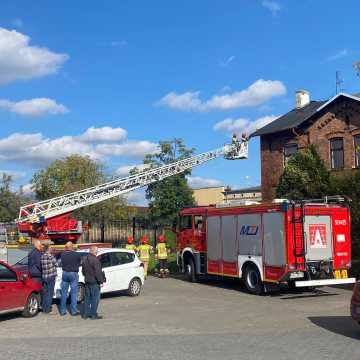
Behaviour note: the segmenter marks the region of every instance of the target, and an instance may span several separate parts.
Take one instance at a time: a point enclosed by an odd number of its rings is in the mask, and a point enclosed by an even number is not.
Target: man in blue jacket
[[[28,270],[30,275],[32,279],[42,284],[42,268],[41,264],[42,246],[41,242],[38,240],[34,240],[33,242],[34,248],[28,255]]]
[[[81,256],[78,252],[74,251],[73,245],[71,241],[70,241],[65,244],[65,251],[61,255],[62,278],[61,287],[60,314],[61,316],[66,315],[66,302],[68,294],[68,290],[70,286],[70,295],[71,299],[70,312],[72,316],[76,316],[80,314],[77,309],[77,300],[79,272],[79,268],[81,264]]]

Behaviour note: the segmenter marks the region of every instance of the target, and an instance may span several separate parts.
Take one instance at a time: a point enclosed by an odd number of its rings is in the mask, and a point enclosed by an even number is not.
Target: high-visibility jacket
[[[139,256],[140,260],[145,261],[149,261],[150,257],[150,254],[153,249],[153,248],[151,245],[147,244],[142,244],[138,246],[137,249]]]
[[[161,260],[167,259],[168,255],[167,248],[165,243],[158,243],[156,246],[156,251],[157,257],[160,261]]]
[[[131,250],[136,251],[137,248],[136,245],[132,244],[126,244],[126,247],[124,247],[128,250]]]

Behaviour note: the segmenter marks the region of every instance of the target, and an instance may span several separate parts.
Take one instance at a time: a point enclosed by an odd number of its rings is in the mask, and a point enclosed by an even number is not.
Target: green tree
[[[157,224],[171,224],[176,218],[179,210],[187,206],[192,206],[195,204],[192,191],[187,182],[186,176],[190,175],[192,171],[188,170],[180,174],[175,175],[158,182],[149,185],[146,190],[146,197],[149,201],[150,219]],[[160,153],[146,155],[144,162],[152,167],[155,167],[171,163],[177,160],[183,159],[192,155],[195,150],[186,147],[181,139],[175,139],[171,142],[163,141],[159,141]]]
[[[320,198],[326,195],[329,195],[330,187],[330,173],[327,169],[324,163],[318,154],[314,146],[309,146],[291,157],[286,164],[284,171],[279,181],[276,191],[277,197],[283,197],[294,200],[308,198]]]
[[[31,200],[23,195],[22,191],[16,192],[10,189],[13,181],[12,176],[5,173],[3,173],[0,182],[0,222],[11,222],[15,220],[18,216],[20,207]]]
[[[32,181],[32,187],[38,200],[43,200],[77,191],[103,183],[108,180],[105,174],[102,164],[98,163],[87,156],[72,155],[63,159],[57,160],[52,163],[46,168],[34,174]],[[125,205],[124,199],[117,197],[99,203],[94,205],[85,207],[76,211],[75,215],[78,219],[93,221],[99,221],[103,218],[111,220],[120,216]]]

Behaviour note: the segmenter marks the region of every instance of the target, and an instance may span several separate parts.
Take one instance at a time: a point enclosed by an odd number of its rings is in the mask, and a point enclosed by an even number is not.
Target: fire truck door
[[[220,234],[221,224],[221,220],[220,216],[212,216],[207,218],[207,224],[207,269],[208,273],[220,274],[222,270],[221,263],[222,251]]]
[[[333,259],[333,254],[332,250],[331,221],[330,216],[326,216],[322,215],[318,216],[313,215],[311,216],[306,216],[304,223],[304,231],[306,242],[306,260],[311,261]]]
[[[228,216],[222,216],[221,221],[221,232],[222,254],[222,270],[221,272],[225,275],[235,276],[238,275],[238,264],[237,236],[237,232],[236,223],[237,217],[233,215]]]

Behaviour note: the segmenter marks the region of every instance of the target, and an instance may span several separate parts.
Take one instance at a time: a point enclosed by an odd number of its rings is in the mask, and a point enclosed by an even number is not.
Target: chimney
[[[298,90],[297,89],[295,98],[296,104],[296,109],[298,109],[302,108],[308,104],[310,103],[310,94],[308,91],[304,90]]]

